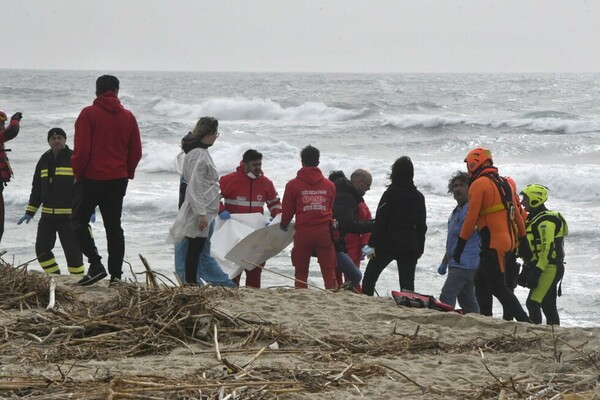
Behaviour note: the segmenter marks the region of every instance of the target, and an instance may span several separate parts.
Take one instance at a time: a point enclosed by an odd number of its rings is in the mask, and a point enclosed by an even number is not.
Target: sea
[[[136,115],[142,135],[143,157],[125,198],[122,222],[126,237],[125,278],[146,281],[140,254],[154,270],[174,281],[173,247],[165,243],[167,232],[176,215],[179,178],[173,162],[180,149],[179,142],[201,116],[214,116],[220,121],[220,137],[210,151],[221,174],[229,173],[237,167],[244,151],[252,147],[263,153],[263,172],[272,179],[281,196],[286,182],[293,178],[300,167],[299,151],[309,143],[321,150],[321,171],[342,170],[348,175],[356,168],[365,168],[373,174],[373,185],[364,197],[373,214],[388,182],[389,169],[396,158],[407,154],[415,164],[415,183],[426,199],[428,228],[425,251],[417,266],[415,286],[418,292],[438,296],[445,279],[436,272],[444,253],[448,217],[456,203],[446,189],[451,173],[465,168],[463,160],[470,149],[481,146],[490,148],[501,174],[513,177],[519,188],[537,182],[550,188],[549,208],[562,212],[569,224],[569,234],[565,241],[566,271],[558,304],[563,326],[600,327],[600,74],[396,74],[238,73],[37,70],[0,70],[0,108],[9,115],[20,110],[23,114],[19,136],[7,144],[15,177],[5,189],[6,227],[0,249],[8,251],[2,258],[16,265],[29,262],[29,269],[42,270],[35,261],[34,247],[38,214],[30,224],[16,225],[27,205],[35,163],[47,148],[47,130],[59,126],[67,132],[67,144],[72,146],[74,123],[81,109],[94,101],[95,79],[106,72],[121,79],[120,100]],[[394,262],[385,269],[376,285],[379,296],[387,296],[399,287],[397,269]],[[267,268],[284,275],[293,276],[289,247],[267,262]],[[293,280],[271,272],[263,272],[263,286],[293,286]],[[99,251],[106,257],[106,242],[101,215],[93,225]],[[309,283],[323,285],[316,259],[312,259]],[[64,274],[66,270],[62,251],[58,242],[55,253]],[[527,289],[517,288],[516,293],[524,306]],[[501,305],[495,302],[494,316],[501,317]]]

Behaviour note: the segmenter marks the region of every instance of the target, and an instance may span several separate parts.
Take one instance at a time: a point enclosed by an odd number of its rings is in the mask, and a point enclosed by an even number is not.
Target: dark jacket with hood
[[[96,180],[110,180],[126,178],[133,179],[137,165],[142,156],[141,139],[137,122],[133,114],[122,106],[115,92],[110,91],[98,96],[91,105],[83,109],[75,123],[74,146],[74,152],[71,160],[74,173],[76,179],[85,178]]]
[[[347,178],[342,178],[335,181],[336,194],[333,211],[333,217],[337,220],[339,236],[334,242],[337,252],[347,252],[345,237],[347,233],[367,233],[373,230],[373,221],[361,221],[357,220],[358,204],[364,200],[361,195]]]
[[[298,172],[296,177],[287,183],[285,189],[282,204],[282,214],[281,225],[288,226],[293,216],[296,215],[295,226],[296,233],[315,231],[330,230],[333,217],[333,207],[336,190],[334,184],[328,179],[324,177],[321,171],[318,167],[302,167]]]
[[[419,257],[424,253],[425,235],[427,230],[425,201],[422,193],[417,190],[411,180],[395,186],[389,186],[383,194],[377,208],[374,230],[369,242],[370,246],[375,248],[376,252],[382,252],[394,254],[408,253]]]

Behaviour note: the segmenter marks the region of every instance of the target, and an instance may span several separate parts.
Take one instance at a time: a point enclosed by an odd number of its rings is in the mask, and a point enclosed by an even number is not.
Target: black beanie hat
[[[54,135],[60,135],[64,137],[66,140],[66,134],[64,130],[60,128],[53,128],[48,131],[47,141],[48,140]]]

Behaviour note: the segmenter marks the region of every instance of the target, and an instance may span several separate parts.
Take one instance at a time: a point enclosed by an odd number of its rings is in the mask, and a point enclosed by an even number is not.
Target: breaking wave
[[[361,117],[366,114],[369,110],[349,110],[335,107],[331,107],[319,102],[308,102],[295,106],[285,107],[271,99],[254,98],[250,99],[236,98],[214,98],[198,104],[181,104],[170,100],[160,99],[153,105],[154,111],[162,115],[170,117],[184,117],[193,118],[205,115],[210,115],[220,120],[234,121],[239,120],[276,120],[299,121],[324,121],[328,122],[345,121]]]

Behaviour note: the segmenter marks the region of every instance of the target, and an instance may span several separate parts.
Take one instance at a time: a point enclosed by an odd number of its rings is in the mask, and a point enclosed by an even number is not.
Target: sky
[[[1,0],[3,56],[0,68],[33,69],[297,72],[425,72],[600,72],[600,1],[564,0],[266,0]]]

